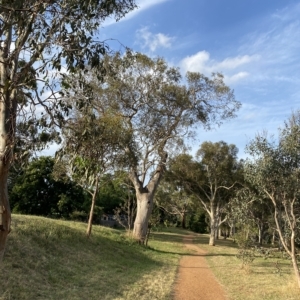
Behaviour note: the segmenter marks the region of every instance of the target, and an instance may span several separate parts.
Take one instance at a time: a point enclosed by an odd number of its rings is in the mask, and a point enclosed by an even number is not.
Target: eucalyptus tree
[[[124,130],[122,118],[107,113],[100,116],[94,115],[92,111],[88,108],[88,112],[84,112],[76,111],[74,118],[70,118],[62,133],[64,140],[62,148],[57,153],[57,162],[56,175],[58,178],[62,174],[68,174],[69,177],[91,195],[91,205],[86,235],[89,237],[91,233],[94,211],[97,197],[99,193],[99,183],[105,184],[105,178],[110,179],[107,175],[108,172],[113,172],[115,166],[121,158],[120,152],[131,137],[130,132]]]
[[[155,202],[156,206],[157,206],[168,214],[174,216],[179,217],[182,228],[186,228],[186,218],[188,213],[191,209],[193,202],[192,197],[184,190],[183,186],[177,186],[176,183],[164,180],[163,181],[158,188],[157,192],[155,196]]]
[[[107,45],[103,42],[97,40],[97,32],[103,22],[109,17],[114,17],[118,20],[135,7],[134,0],[0,0],[0,143],[0,259],[3,255],[7,236],[10,230],[10,221],[11,217],[7,189],[7,178],[13,155],[17,119],[23,116],[32,121],[32,125],[51,129],[55,124],[60,126],[63,119],[63,114],[68,112],[68,107],[61,96],[60,91],[64,84],[64,78],[69,74],[88,65],[92,67],[98,66],[99,76],[103,70],[101,66],[101,57],[107,50]],[[84,77],[80,83],[84,84]]]
[[[225,209],[230,197],[229,191],[234,187],[238,169],[237,154],[237,148],[233,145],[229,145],[224,142],[213,143],[211,142],[204,142],[200,147],[194,160],[191,155],[181,154],[171,161],[173,178],[178,181],[181,181],[184,185],[185,190],[195,197],[208,215],[210,220],[210,234],[209,245],[215,245],[215,240],[219,226],[226,221]]]
[[[300,278],[296,246],[299,242],[300,238],[300,146],[299,142],[300,138],[300,111],[293,114],[280,131],[278,141],[271,140],[265,135],[258,135],[248,146],[248,151],[252,158],[247,161],[245,168],[245,176],[247,181],[254,186],[265,198],[269,200],[273,208],[273,213],[277,231],[281,242],[285,250],[292,260],[293,268],[300,288]]]
[[[128,52],[122,56],[117,54],[106,59],[107,72],[104,78],[106,83],[94,81],[93,85],[94,99],[98,104],[94,106],[99,110],[113,109],[116,115],[121,115],[128,127],[132,132],[132,140],[124,149],[130,159],[128,163],[128,175],[135,188],[137,201],[137,215],[135,221],[133,234],[136,239],[143,243],[146,236],[148,223],[152,211],[154,194],[164,173],[168,155],[182,144],[183,137],[188,137],[197,126],[201,125],[207,128],[221,123],[226,119],[232,118],[240,105],[235,99],[232,90],[224,84],[222,74],[214,74],[209,78],[201,74],[188,72],[184,81],[178,69],[170,67],[162,58],[151,58],[139,53]]]
[[[227,222],[233,232],[233,226],[238,226],[242,230],[246,231],[246,239],[248,235],[249,237],[250,228],[257,228],[258,243],[261,245],[263,241],[263,236],[267,229],[271,228],[272,226],[269,221],[271,213],[270,205],[266,202],[265,196],[261,192],[256,190],[254,187],[247,184],[236,191],[234,196],[230,199],[227,211],[227,215],[228,217]]]

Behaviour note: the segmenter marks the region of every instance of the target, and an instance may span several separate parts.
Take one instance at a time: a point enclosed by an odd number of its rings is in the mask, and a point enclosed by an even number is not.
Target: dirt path
[[[183,257],[180,262],[179,270],[174,288],[174,300],[226,300],[225,292],[221,286],[216,280],[205,259],[205,252],[195,245],[193,243],[193,235],[184,237],[184,242],[187,248],[194,251],[191,255]]]

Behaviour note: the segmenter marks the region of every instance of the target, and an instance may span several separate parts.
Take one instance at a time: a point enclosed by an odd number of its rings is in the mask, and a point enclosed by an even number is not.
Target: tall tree
[[[178,156],[171,162],[173,178],[180,181],[184,184],[184,188],[196,198],[208,215],[210,220],[210,236],[209,245],[215,245],[215,240],[219,226],[226,220],[224,217],[225,207],[229,200],[230,194],[227,192],[234,187],[235,181],[235,175],[238,168],[237,157],[236,157],[238,149],[233,145],[229,145],[224,142],[213,143],[211,142],[204,142],[200,147],[197,153],[198,160],[194,160],[190,155],[183,154]]]
[[[121,156],[119,154],[127,140],[131,138],[130,132],[126,132],[123,127],[122,118],[109,114],[103,114],[99,116],[94,115],[93,111],[89,108],[88,112],[83,112],[77,111],[75,117],[69,120],[67,127],[63,131],[64,142],[62,148],[58,151],[57,156],[59,164],[65,166],[67,172],[74,182],[75,182],[91,195],[91,206],[88,223],[87,232],[87,237],[91,234],[94,211],[99,190],[99,184],[104,182],[104,177],[107,172],[112,172],[114,168]],[[59,172],[56,173],[59,177]]]
[[[8,173],[13,157],[16,127],[16,119],[23,115],[31,119],[40,118],[33,122],[33,126],[41,126],[45,128],[50,128],[55,124],[60,125],[63,119],[63,114],[67,112],[68,108],[60,94],[60,87],[64,85],[64,81],[67,73],[71,73],[88,65],[92,67],[98,66],[99,76],[103,73],[101,58],[107,49],[106,44],[97,40],[96,35],[98,30],[105,19],[112,17],[119,19],[135,7],[134,0],[30,0],[26,1],[16,0],[0,0],[0,7],[0,142],[0,259],[2,259],[8,234],[10,230],[10,221],[11,217],[7,189],[7,183]],[[36,114],[33,108],[38,105],[43,112]]]
[[[202,125],[207,128],[221,123],[225,119],[233,117],[240,104],[236,101],[232,90],[224,84],[222,74],[213,74],[211,79],[199,73],[186,73],[186,84],[185,84],[178,69],[169,67],[162,58],[152,59],[139,53],[127,52],[124,56],[118,55],[107,57],[106,63],[110,68],[105,77],[105,84],[94,82],[94,92],[98,102],[98,109],[114,109],[116,113],[123,117],[128,128],[132,131],[133,143],[126,145],[125,150],[130,158],[128,174],[135,188],[137,201],[137,215],[135,221],[133,233],[136,239],[143,243],[145,239],[149,220],[153,205],[153,197],[165,170],[168,154],[177,147],[181,145],[183,137],[188,137],[197,125]]]
[[[199,191],[198,198],[209,215],[210,219],[210,236],[209,245],[215,245],[215,239],[220,225],[226,220],[226,215],[222,220],[222,215],[224,215],[226,204],[228,203],[230,196],[229,192],[234,186],[236,182],[239,166],[237,159],[238,150],[236,146],[231,144],[229,145],[222,141],[217,143],[205,142],[201,145],[197,153],[197,156],[200,161],[200,166],[198,175],[200,180],[200,184],[198,184]],[[201,176],[204,176],[204,185],[201,184]]]
[[[300,276],[297,256],[296,243],[299,242],[300,224],[300,146],[299,142],[300,138],[300,111],[293,114],[280,131],[278,142],[270,140],[266,135],[258,135],[248,146],[248,151],[252,158],[248,160],[245,166],[245,176],[247,181],[251,184],[266,198],[270,201],[273,207],[273,211],[276,228],[283,246],[288,255],[291,257],[294,271],[300,288]],[[283,221],[287,226],[282,226]]]

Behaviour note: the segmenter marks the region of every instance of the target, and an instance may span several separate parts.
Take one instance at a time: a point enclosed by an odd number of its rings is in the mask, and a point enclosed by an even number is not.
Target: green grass
[[[131,299],[148,300],[152,299],[167,300],[172,299],[172,288],[181,256],[190,254],[182,244],[183,236],[193,233],[174,228],[166,228],[153,232],[150,237],[147,248],[138,245],[123,231],[98,226],[94,226],[90,240],[85,237],[86,223],[55,220],[40,217],[13,215],[12,231],[9,237],[4,260],[0,266],[0,299],[4,300],[51,299],[75,300],[90,299],[112,300]],[[300,292],[295,282],[290,261],[279,257],[270,258],[256,257],[250,267],[241,269],[241,261],[236,256],[238,250],[236,244],[229,240],[218,240],[215,247],[208,246],[208,235],[195,235],[194,242],[207,252],[206,258],[212,270],[228,295],[229,300],[296,300],[300,299]],[[275,265],[278,260],[281,273]]]
[[[73,299],[103,299],[171,299],[172,287],[176,274],[179,258],[186,251],[181,244],[183,233],[178,231],[168,232],[154,232],[150,239],[148,248],[139,246],[123,231],[111,229],[99,226],[93,226],[92,236],[88,240],[85,235],[86,224],[74,222],[55,220],[40,217],[13,215],[12,230],[9,237],[5,256],[0,268],[0,299]]]
[[[218,280],[225,289],[230,300],[255,300],[259,299],[266,300],[300,300],[300,291],[296,283],[290,261],[282,258],[280,254],[266,259],[258,254],[255,257],[254,261],[249,266],[242,268],[242,261],[236,257],[238,251],[237,246],[232,240],[217,240],[215,247],[208,246],[209,237],[206,235],[197,235],[194,242],[207,252],[207,259],[208,263]]]

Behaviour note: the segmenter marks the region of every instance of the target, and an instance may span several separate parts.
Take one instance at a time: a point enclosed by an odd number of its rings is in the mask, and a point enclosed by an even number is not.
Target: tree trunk
[[[300,277],[299,268],[296,255],[295,238],[295,233],[293,229],[291,236],[290,242],[291,246],[291,253],[292,263],[295,274],[296,279],[298,284],[299,289],[300,287]]]
[[[217,222],[214,214],[212,214],[211,217],[210,224],[211,222],[210,229],[210,234],[209,245],[211,246],[215,246],[216,229],[217,225],[216,227],[216,222]]]
[[[186,229],[186,214],[184,211],[182,215],[182,219],[181,226],[182,224],[182,229]]]
[[[271,244],[274,246],[275,245],[276,235],[276,231],[274,228],[272,235],[272,240]]]
[[[0,90],[0,262],[2,261],[5,249],[7,237],[10,231],[11,217],[11,212],[9,202],[8,192],[7,185],[8,174],[12,159],[13,156],[14,140],[16,128],[16,91],[9,92],[2,88]],[[0,68],[0,81],[3,70]]]
[[[145,192],[146,193],[141,193],[137,194],[137,211],[136,218],[134,224],[133,236],[138,240],[140,244],[144,244],[147,234],[148,229],[148,225],[152,210],[153,206],[153,194],[148,192],[149,193]]]
[[[258,241],[259,245],[262,245],[262,241],[263,231],[263,225],[258,224]]]
[[[217,234],[218,224],[218,220],[217,205],[215,201],[215,197],[213,197],[210,201],[210,211],[209,215],[210,219],[210,234],[209,245],[211,246],[215,246],[215,242]]]
[[[8,235],[10,231],[11,218],[11,214],[8,196],[7,186],[8,168],[7,166],[3,165],[3,161],[0,165],[0,263],[2,260],[4,255],[7,238]]]
[[[160,181],[163,175],[168,154],[164,153],[161,158],[161,162],[157,167],[152,178],[149,181],[148,185],[145,187],[143,187],[143,181],[140,180],[137,172],[134,168],[130,170],[129,177],[135,187],[137,203],[137,207],[136,218],[134,223],[133,236],[140,244],[144,244],[147,236],[148,225],[150,217],[152,212],[154,195],[156,191]]]
[[[17,71],[18,65],[18,53],[13,60],[9,58],[10,49],[13,42],[13,25],[7,23],[1,37],[5,36],[4,40],[1,44],[0,49],[0,262],[2,261],[6,245],[7,237],[10,231],[11,218],[11,214],[8,195],[7,184],[8,174],[13,155],[14,144],[16,128],[17,95],[17,91],[14,87],[14,77]]]
[[[86,233],[87,237],[90,237],[92,229],[92,225],[94,212],[96,200],[98,189],[98,180],[97,178],[96,183],[95,190],[93,194],[92,195],[92,201],[89,216],[88,225]]]

